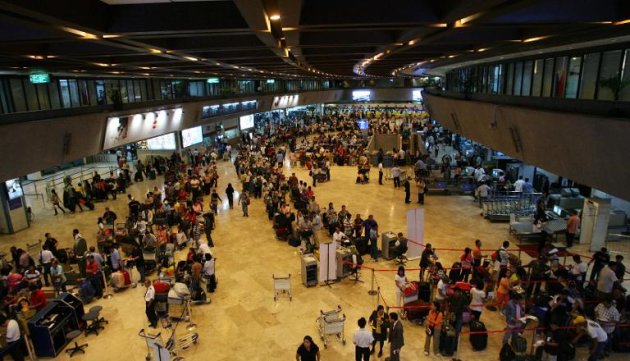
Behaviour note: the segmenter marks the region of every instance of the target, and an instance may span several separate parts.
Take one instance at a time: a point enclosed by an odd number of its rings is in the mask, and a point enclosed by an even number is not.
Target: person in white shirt
[[[383,165],[381,161],[378,165],[379,177],[378,183],[379,185],[383,185],[382,181],[383,177]]]
[[[482,183],[476,190],[475,192],[479,202],[479,205],[481,208],[483,200],[487,199],[489,195],[491,189],[489,185],[485,183]]]
[[[606,297],[611,295],[614,285],[619,281],[615,273],[616,267],[616,262],[612,261],[613,262],[609,262],[608,266],[603,268],[600,272],[597,281],[597,288],[600,298]]]
[[[576,280],[576,284],[581,288],[585,279],[586,274],[588,269],[588,264],[582,261],[580,255],[573,255],[573,259],[576,264],[571,266],[570,271],[571,276]]]
[[[50,285],[49,281],[50,275],[51,262],[54,257],[53,253],[50,251],[47,245],[44,245],[42,250],[40,254],[40,261],[43,267],[44,275],[44,279],[46,287]]]
[[[356,331],[353,337],[353,342],[355,345],[355,361],[369,361],[370,355],[370,346],[374,340],[374,337],[371,332],[370,332],[365,329],[367,322],[365,318],[361,317],[358,321],[359,330]]]
[[[5,353],[11,355],[12,359],[16,361],[23,361],[25,360],[22,349],[22,342],[20,329],[17,321],[13,319],[9,319],[4,316],[0,316],[0,323],[2,327],[6,327],[6,341],[7,345],[5,349]]]
[[[520,176],[518,180],[514,183],[514,191],[518,192],[522,192],[523,191],[523,187],[525,183],[522,176]]]
[[[333,242],[335,242],[338,248],[342,245],[344,240],[347,240],[347,236],[342,232],[341,233],[340,227],[336,227],[335,231],[332,236]]]
[[[198,250],[198,254],[199,254],[205,257],[206,254],[211,254],[212,252],[212,250],[210,246],[209,246],[207,242],[200,242]]]
[[[485,170],[481,167],[477,167],[479,168],[475,169],[474,174],[475,179],[477,182],[481,182],[482,181],[484,176],[485,176]]]
[[[435,299],[440,302],[445,300],[447,298],[448,278],[444,277],[439,280],[436,288],[436,292]]]
[[[395,277],[396,293],[396,298],[397,306],[401,307],[404,306],[404,290],[408,282],[408,281],[405,275],[405,268],[399,265],[397,273]]]
[[[480,321],[481,314],[483,309],[483,303],[487,297],[484,288],[484,282],[478,282],[475,287],[471,289],[470,293],[471,297],[471,301],[469,305],[471,312],[474,316],[474,320]]]
[[[217,283],[215,273],[215,263],[216,259],[209,253],[204,255],[205,261],[203,265],[202,273],[205,280],[207,284],[207,291],[211,293],[215,291]]]
[[[396,165],[394,165],[391,170],[392,177],[394,182],[394,187],[396,188],[400,187],[400,181],[401,169]]]
[[[151,280],[147,279],[145,281],[145,285],[147,288],[144,298],[145,302],[145,313],[150,323],[150,327],[155,328],[157,327],[158,318],[155,309],[155,290]]]
[[[586,320],[583,316],[578,316],[573,322],[578,328],[578,334],[573,341],[574,345],[585,332],[591,339],[591,345],[589,351],[589,356],[588,360],[598,360],[605,349],[608,337],[604,329],[596,322],[591,320]]]

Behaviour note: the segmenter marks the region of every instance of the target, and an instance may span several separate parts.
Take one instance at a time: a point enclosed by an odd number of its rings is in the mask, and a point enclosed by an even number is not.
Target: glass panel
[[[548,58],[550,59],[545,59],[544,65],[543,84],[543,89],[542,96],[546,97],[550,97],[551,95],[553,75],[553,63],[554,59],[552,58]]]
[[[142,80],[134,80],[134,89],[135,101],[140,102],[145,100],[146,99],[141,89],[141,84]]]
[[[39,102],[40,110],[45,110],[50,109],[50,107],[48,95],[48,84],[36,84],[36,89]]]
[[[542,79],[543,71],[543,59],[539,59],[534,62],[534,68],[533,81],[531,95],[534,96],[540,96],[541,92]]]
[[[122,81],[118,81],[120,93],[122,98],[122,102],[125,103],[129,103],[129,99],[128,94],[126,83],[124,80],[120,80]]]
[[[23,79],[23,83],[26,95],[26,98],[29,111],[35,111],[39,110],[39,104],[38,102],[36,90],[34,84],[33,84],[29,81],[25,79]]]
[[[128,95],[128,101],[130,102],[134,102],[136,101],[135,96],[133,82],[132,80],[127,80],[126,83],[127,86],[126,87]]]
[[[62,106],[64,108],[70,108],[72,105],[71,101],[69,85],[68,84],[68,80],[62,79],[59,80],[59,85],[61,94]]]
[[[86,83],[89,96],[90,105],[95,105],[99,104],[97,99],[97,95],[95,85],[95,81],[93,80],[87,80]]]
[[[86,81],[84,80],[78,80],[78,82],[79,96],[81,105],[86,106],[91,105]]]
[[[566,91],[565,98],[575,99],[577,96],[578,86],[579,84],[580,70],[582,59],[581,57],[571,57],[569,61],[568,75],[567,80]]]
[[[553,96],[556,97],[564,97],[565,93],[567,78],[567,57],[557,57],[555,64]]]
[[[630,100],[630,49],[625,51],[623,67],[622,68],[622,87],[619,95],[619,100],[627,101]]]
[[[68,80],[69,87],[70,89],[70,93],[72,104],[73,107],[77,107],[81,106],[80,101],[77,82],[76,80]]]
[[[61,108],[61,103],[59,93],[58,81],[54,80],[47,86],[50,92],[51,109],[57,109]]]
[[[514,64],[510,63],[507,67],[506,91],[507,96],[508,95],[512,95],[513,91],[513,84],[514,68]]]
[[[615,100],[619,97],[620,75],[620,65],[622,52],[619,50],[604,52],[602,56],[601,64],[598,82],[597,100]]]
[[[106,104],[106,95],[105,84],[104,80],[96,80],[95,83],[96,92],[97,104],[102,105]]]
[[[27,111],[26,100],[25,102],[21,79],[17,78],[11,78],[10,81],[11,95],[12,95],[15,112],[20,112]]]
[[[523,70],[522,85],[522,91],[521,95],[525,96],[529,96],[531,91],[532,69],[533,71],[533,61],[529,60],[531,61],[526,61],[524,64]]]
[[[523,63],[521,62],[517,62],[515,66],[515,74],[514,89],[513,94],[516,95],[521,95],[522,77],[523,67]]]
[[[582,69],[579,95],[580,99],[594,99],[596,87],[596,80],[599,67],[600,57],[600,53],[593,53],[591,54],[586,54],[584,57],[584,63]]]

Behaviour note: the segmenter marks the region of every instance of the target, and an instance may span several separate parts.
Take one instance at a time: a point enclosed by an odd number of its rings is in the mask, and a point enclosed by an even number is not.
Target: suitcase
[[[132,283],[130,274],[129,272],[125,270],[121,270],[120,272],[121,272],[124,278],[124,285],[130,285]]]
[[[455,282],[459,282],[461,279],[461,263],[457,262],[456,262],[452,265],[452,269],[449,272],[448,276],[451,281],[455,283]]]
[[[114,288],[123,288],[125,285],[125,277],[122,272],[113,272],[111,278],[111,283]]]
[[[449,326],[443,327],[441,333],[439,349],[441,354],[448,357],[453,356],[456,346],[456,341],[457,339],[455,329]]]
[[[292,237],[289,237],[288,243],[290,246],[297,247],[301,245],[301,242],[299,238],[291,236]]]
[[[157,281],[153,284],[155,291],[156,294],[162,293],[160,294],[168,294],[168,292],[170,289],[170,285],[166,282]]]
[[[414,296],[418,294],[418,282],[412,282],[408,284],[408,285],[404,290],[404,295],[405,297],[409,297]]]
[[[366,255],[370,253],[369,245],[368,241],[366,237],[357,237],[354,241],[356,247],[359,254],[362,255]]]
[[[407,319],[410,321],[423,320],[427,317],[430,310],[430,305],[428,302],[421,300],[417,300],[412,302],[405,304],[405,307],[412,307],[405,309]],[[417,307],[422,306],[424,307]]]
[[[61,264],[65,264],[67,263],[69,258],[67,249],[58,249],[57,252],[56,257],[59,263]]]
[[[430,302],[431,292],[430,284],[427,282],[422,282],[418,284],[418,291],[419,299],[424,301],[425,302]]]
[[[486,349],[488,340],[488,334],[478,334],[470,333],[470,342],[474,351],[481,351]],[[471,332],[477,332],[481,331],[485,332],[486,328],[484,323],[480,321],[472,320],[469,326]]]
[[[186,284],[179,282],[178,282],[172,287],[171,291],[173,291],[178,297],[183,299],[184,298],[190,297],[190,291]],[[170,293],[169,295],[169,299],[171,297]]]

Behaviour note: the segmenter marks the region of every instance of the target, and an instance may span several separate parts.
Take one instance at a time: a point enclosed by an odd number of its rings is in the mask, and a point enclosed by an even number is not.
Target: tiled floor
[[[354,349],[351,340],[358,317],[367,317],[379,302],[376,297],[369,296],[370,274],[364,270],[362,277],[366,283],[355,283],[349,278],[329,286],[306,288],[301,284],[299,256],[297,250],[276,239],[260,200],[253,200],[249,218],[243,218],[239,209],[229,210],[225,201],[218,215],[218,225],[213,235],[216,244],[218,291],[211,295],[212,303],[194,307],[193,321],[198,325],[199,343],[181,355],[192,360],[289,360],[295,358],[295,351],[304,335],[312,335],[323,349],[315,322],[320,310],[329,310],[341,305],[347,317],[345,346],[333,339],[322,353],[322,360],[353,360]],[[479,211],[470,197],[454,196],[429,196],[426,202],[425,241],[439,248],[463,248],[479,237],[487,248],[496,249],[507,236],[507,223],[490,223],[479,216]],[[96,301],[104,308],[102,314],[110,322],[99,336],[80,337],[79,342],[88,342],[87,355],[74,358],[90,360],[143,360],[147,352],[143,339],[138,336],[138,331],[147,326],[143,301],[144,289],[139,287],[116,293],[113,299]],[[403,204],[404,192],[394,189],[391,181],[380,187],[374,180],[368,185],[355,185],[355,167],[333,167],[331,181],[317,186],[316,193],[319,204],[323,206],[332,200],[338,210],[345,203],[351,213],[374,214],[382,230],[406,231],[406,211],[416,206]],[[42,238],[45,232],[51,232],[65,246],[71,246],[71,231],[78,227],[91,244],[95,244],[96,220],[107,204],[121,217],[127,214],[125,196],[115,201],[97,204],[96,211],[54,216],[52,211],[38,213],[31,229],[9,236],[0,236],[0,250],[7,251],[12,244],[22,246]],[[431,359],[421,355],[425,335],[422,327],[404,321],[406,346],[402,350],[402,360]],[[467,336],[462,338],[459,360],[497,360],[501,334],[494,334],[490,336],[488,351],[472,352]],[[272,275],[285,275],[290,273],[292,277],[293,300],[283,297],[274,303]],[[376,273],[375,280],[388,304],[394,304],[394,272]],[[239,184],[230,163],[220,163],[219,191],[222,195],[228,182]],[[497,314],[486,311],[482,318],[489,330],[503,329],[504,324]],[[138,198],[159,183],[159,179],[135,184],[129,191]],[[440,252],[444,264],[450,266],[459,252]],[[380,261],[377,268],[394,268],[392,261]],[[297,168],[296,172],[301,179],[308,177],[306,171]],[[368,267],[375,264],[366,257]],[[408,266],[415,267],[417,261],[411,261]],[[170,333],[166,330],[160,330],[165,337]],[[69,359],[64,353],[58,360]],[[185,332],[185,328],[180,326],[179,332]]]

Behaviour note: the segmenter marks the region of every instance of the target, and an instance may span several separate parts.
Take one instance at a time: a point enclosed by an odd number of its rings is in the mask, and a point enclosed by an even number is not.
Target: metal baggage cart
[[[344,345],[346,344],[344,329],[346,317],[345,314],[341,313],[342,309],[339,305],[337,309],[325,312],[320,310],[320,315],[317,320],[319,332],[325,348],[327,348],[328,340],[328,335],[335,335],[340,342]]]
[[[291,285],[291,273],[286,277],[276,277],[273,274],[272,276],[274,283],[274,301],[277,301],[278,295],[284,293],[288,294],[290,302],[292,300]]]

